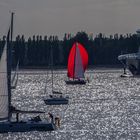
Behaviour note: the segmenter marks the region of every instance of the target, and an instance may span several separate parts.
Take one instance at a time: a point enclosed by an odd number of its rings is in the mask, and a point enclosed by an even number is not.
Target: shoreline
[[[87,70],[88,70],[92,69],[90,70],[95,69],[109,69],[107,68],[112,69],[118,69],[123,68],[122,65],[97,65],[95,66],[88,66]],[[24,67],[19,67],[20,70],[26,70],[24,71],[29,70],[50,70],[52,69],[48,67],[44,67],[40,66],[42,67],[34,66],[26,66]],[[65,70],[68,68],[65,66],[55,66],[54,65],[53,70]]]

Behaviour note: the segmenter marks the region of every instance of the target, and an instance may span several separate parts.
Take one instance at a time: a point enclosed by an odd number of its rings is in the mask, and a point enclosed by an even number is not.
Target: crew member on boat
[[[60,127],[60,118],[61,117],[57,116],[55,118],[55,125],[58,127]]]
[[[53,118],[54,120],[53,114],[49,112],[48,114],[50,119],[51,119],[51,123],[55,123],[54,122]]]
[[[87,81],[89,84],[89,78],[87,76]]]

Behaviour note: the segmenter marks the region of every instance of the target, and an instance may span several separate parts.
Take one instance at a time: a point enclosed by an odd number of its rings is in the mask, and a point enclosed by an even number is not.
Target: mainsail
[[[2,55],[0,59],[0,120],[10,120],[11,116],[11,110],[10,112],[11,104],[11,56],[10,41],[10,37],[12,42],[13,21],[13,17],[14,13],[12,13],[11,16],[11,23],[10,27],[8,31],[7,37],[5,43],[5,45],[3,49]]]
[[[8,74],[7,63],[7,52],[8,54],[7,49],[8,41],[6,40],[5,46],[4,46],[2,55],[0,61],[0,120],[3,120],[8,119],[9,115],[9,103],[8,88],[8,79],[7,72]],[[8,31],[7,40],[9,37],[9,33]]]
[[[87,67],[88,63],[88,56],[87,52],[83,46],[84,45],[79,44],[81,43],[75,42],[77,43],[74,43],[70,52],[68,60],[68,77],[73,78],[78,78],[76,79],[83,78],[84,78],[84,73]]]

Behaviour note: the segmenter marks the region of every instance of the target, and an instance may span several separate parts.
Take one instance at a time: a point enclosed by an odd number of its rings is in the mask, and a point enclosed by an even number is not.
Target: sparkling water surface
[[[10,133],[0,134],[0,140],[136,140],[140,139],[140,78],[133,77],[127,78],[121,78],[122,70],[118,69],[97,69],[93,70],[88,70],[85,76],[89,78],[90,82],[85,85],[65,85],[66,74],[65,70],[54,71],[54,89],[61,92],[65,95],[69,96],[69,104],[56,106],[57,105],[45,105],[44,101],[51,92],[51,72],[30,70],[26,71],[20,71],[18,83],[16,89],[12,91],[12,103],[17,109],[26,110],[36,110],[45,111],[46,113],[40,116],[43,118],[48,118],[47,112],[51,112],[55,115],[59,115],[61,119],[61,124],[60,128],[55,131],[49,132],[37,132],[37,131],[21,133]],[[20,115],[20,119],[28,119],[32,116],[28,114]],[[46,87],[46,93],[45,90],[45,85]]]

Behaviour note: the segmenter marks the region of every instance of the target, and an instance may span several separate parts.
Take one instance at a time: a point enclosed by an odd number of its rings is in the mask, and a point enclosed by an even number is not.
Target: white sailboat
[[[46,99],[44,99],[45,104],[48,105],[55,105],[68,104],[69,98],[70,97],[64,97],[64,95],[62,95],[62,93],[58,91],[54,91],[53,84],[54,83],[53,80],[54,79],[53,76],[53,58],[52,45],[51,48],[51,73],[52,79],[51,77],[52,82],[51,80],[52,84],[51,82],[52,88],[51,86],[52,92],[51,96],[50,94],[49,97]],[[46,92],[46,88],[45,86],[45,90]]]
[[[36,111],[22,111],[17,109],[11,105],[11,62],[10,55],[11,57],[10,39],[10,32],[12,37],[13,14],[14,15],[12,12],[11,21],[11,25],[9,29],[5,45],[3,50],[2,55],[0,59],[0,133],[11,132],[18,132],[37,131],[51,131],[55,129],[55,125],[51,122],[47,121],[49,120],[42,121],[39,116],[36,117],[27,121],[25,121],[19,120],[19,114],[22,113],[44,113],[46,112]],[[12,114],[15,113],[16,115],[16,121],[13,121],[12,118]]]
[[[19,66],[19,60],[16,66],[16,68],[12,76],[11,77],[11,88],[14,89],[16,88],[18,80],[18,76]]]

